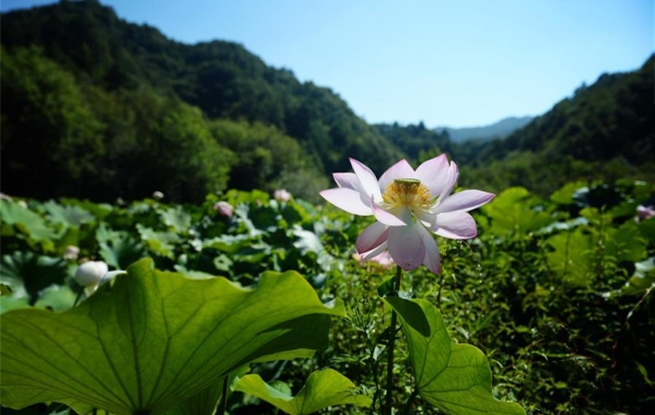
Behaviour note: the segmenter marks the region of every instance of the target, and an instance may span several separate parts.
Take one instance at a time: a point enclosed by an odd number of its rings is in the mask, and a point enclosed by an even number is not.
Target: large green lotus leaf
[[[64,206],[52,201],[50,201],[43,204],[42,208],[48,216],[51,223],[61,224],[67,226],[74,226],[79,227],[84,224],[88,223],[95,222],[96,218],[89,212],[78,206]]]
[[[0,282],[7,284],[12,288],[15,297],[19,298],[27,296],[30,304],[34,305],[37,301],[39,297],[40,291],[54,284],[63,284],[68,275],[68,267],[66,261],[62,258],[57,258],[37,255],[31,252],[23,252],[19,251],[8,255],[4,255],[0,262]]]
[[[119,269],[124,269],[134,262],[146,256],[143,246],[125,231],[115,231],[107,228],[102,222],[96,231],[96,239],[100,248],[99,253],[103,260],[108,264]]]
[[[180,238],[176,233],[170,232],[158,232],[150,228],[145,227],[137,223],[136,227],[140,235],[142,240],[148,249],[154,254],[171,259],[175,259],[175,244],[179,242]]]
[[[575,284],[584,285],[593,281],[593,264],[597,240],[594,235],[584,233],[579,229],[554,235],[547,239],[548,244],[554,248],[554,251],[546,253],[549,264],[553,270],[557,272],[567,281]]]
[[[281,356],[290,357],[296,349],[304,357],[308,349],[315,350],[326,347],[330,315],[344,315],[344,307],[340,302],[329,308],[322,304],[314,291],[301,275],[295,272],[279,273],[269,272],[262,274],[257,290],[242,289],[222,278],[195,281],[179,274],[154,270],[150,259],[144,259],[129,267],[126,275],[118,276],[113,286],[106,284],[79,306],[60,314],[34,309],[8,311],[2,317],[2,334],[0,404],[12,408],[21,408],[35,403],[53,401],[76,407],[96,407],[119,415],[147,411],[152,414],[162,413],[213,385],[221,378],[248,362]]]
[[[616,257],[620,261],[626,261],[637,262],[646,258],[647,252],[646,241],[642,238],[636,223],[632,221],[628,221],[621,225],[618,229],[610,231],[606,245],[605,254]]]
[[[491,233],[496,234],[503,234],[511,232],[519,234],[537,230],[554,222],[555,218],[546,210],[543,209],[542,203],[536,197],[531,195],[525,188],[517,187],[504,190],[490,203],[484,206],[482,210],[490,216],[492,220]]]
[[[484,354],[474,346],[454,343],[448,333],[440,313],[435,307],[425,300],[413,300],[423,311],[430,325],[430,335],[426,337],[414,328],[415,324],[411,324],[408,320],[416,317],[414,312],[409,316],[404,315],[408,307],[396,307],[396,302],[385,299],[399,315],[407,341],[409,352],[409,360],[413,370],[419,394],[424,400],[450,415],[470,415],[493,414],[525,415],[525,412],[519,404],[496,400],[491,394],[491,370]]]
[[[224,379],[219,380],[195,395],[180,402],[170,410],[166,411],[166,415],[203,415],[214,414],[222,395]]]
[[[52,247],[52,240],[57,238],[55,231],[47,227],[42,217],[36,213],[15,203],[5,200],[0,200],[0,217],[3,224],[15,226],[32,239],[36,241],[42,241]]]
[[[170,208],[159,210],[160,215],[165,224],[175,232],[179,234],[186,233],[189,229],[191,227],[192,221],[191,215],[183,210],[182,206],[177,206],[174,208],[172,207]]]
[[[307,380],[306,384],[295,397],[265,383],[259,375],[247,375],[239,379],[234,390],[247,393],[263,400],[291,415],[303,415],[310,414],[331,406],[351,404],[359,406],[371,407],[372,401],[370,397],[355,393],[356,387],[349,379],[332,369],[325,369],[312,373]]]

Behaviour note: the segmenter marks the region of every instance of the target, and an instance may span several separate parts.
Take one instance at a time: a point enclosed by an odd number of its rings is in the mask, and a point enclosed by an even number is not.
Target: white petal
[[[415,223],[410,224],[412,225],[390,228],[389,237],[387,241],[389,248],[390,255],[399,266],[406,270],[411,270],[416,268],[422,264],[425,258],[426,251],[422,237],[416,227],[423,225]]]
[[[427,226],[430,226],[435,223],[436,219],[436,214],[421,209],[417,209],[413,212],[417,218],[421,221],[427,224]]]
[[[351,157],[350,161],[354,171],[357,176],[362,187],[367,196],[372,196],[376,202],[382,201],[380,187],[378,183],[377,179],[374,173],[366,166],[360,162],[352,158]]]
[[[457,166],[454,162],[451,162],[450,166],[449,166],[446,178],[445,186],[439,195],[439,200],[444,200],[453,190],[458,179],[459,173]]]
[[[462,211],[466,212],[479,207],[491,201],[495,196],[494,194],[478,190],[465,190],[449,196],[441,203],[437,207],[436,211],[439,213],[445,212]]]
[[[333,177],[338,186],[343,188],[347,188],[361,192],[363,189],[356,175],[353,173],[347,172],[349,173],[333,173]]]
[[[441,259],[436,242],[433,236],[422,226],[418,228],[422,238],[426,251],[426,253],[423,264],[431,271],[437,275],[441,270]]]
[[[385,190],[389,184],[391,184],[395,179],[410,178],[417,178],[416,174],[410,164],[404,159],[395,164],[385,171],[383,175],[380,178],[379,183],[380,189]]]
[[[433,197],[439,196],[448,186],[448,174],[449,166],[447,158],[445,154],[439,156],[426,161],[419,166],[416,171],[416,176],[428,189]]]
[[[346,188],[337,188],[320,191],[319,194],[325,199],[337,207],[345,211],[356,215],[365,216],[369,216],[373,214],[372,209],[363,202],[360,193],[354,190]]]
[[[383,209],[377,205],[372,201],[372,207],[373,213],[378,221],[379,221],[386,225],[396,227],[402,226],[406,226],[407,222],[403,220],[391,213]],[[411,222],[411,216],[410,219]]]
[[[446,238],[455,239],[469,239],[475,237],[477,234],[477,228],[474,220],[469,213],[461,211],[442,213],[437,216],[436,223],[432,226],[432,230],[438,235]]]
[[[387,240],[389,227],[379,222],[375,222],[369,226],[357,237],[356,246],[358,252],[367,252],[376,248]]]

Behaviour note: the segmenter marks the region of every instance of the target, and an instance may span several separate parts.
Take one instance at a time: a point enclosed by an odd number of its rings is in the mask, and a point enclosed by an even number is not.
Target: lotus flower
[[[100,261],[88,261],[81,264],[78,268],[74,277],[75,281],[84,288],[87,297],[93,294],[97,290],[99,286],[112,279],[117,275],[124,273],[126,272],[122,270],[110,271],[109,272],[107,263]]]
[[[357,239],[356,247],[362,258],[369,259],[388,249],[393,260],[405,270],[412,270],[423,264],[434,273],[440,273],[441,261],[437,245],[430,231],[442,237],[454,239],[469,239],[478,235],[475,222],[468,212],[489,202],[496,195],[478,190],[465,190],[451,195],[459,175],[456,164],[448,161],[445,154],[424,162],[415,171],[405,159],[393,165],[378,179],[368,167],[354,159],[350,159],[354,173],[334,173],[333,177],[339,187],[321,191],[321,196],[339,208],[355,215],[367,216],[372,215],[378,220],[367,227]]]

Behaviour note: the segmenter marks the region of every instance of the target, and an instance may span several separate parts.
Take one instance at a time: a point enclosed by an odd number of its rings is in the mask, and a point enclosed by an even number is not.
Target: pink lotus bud
[[[654,216],[655,216],[655,211],[652,206],[647,206],[639,205],[637,208],[637,218],[635,219],[642,220],[646,220]]]
[[[234,209],[232,205],[225,201],[220,201],[216,203],[215,203],[213,207],[221,215],[225,217],[231,217],[233,214],[233,209]]]

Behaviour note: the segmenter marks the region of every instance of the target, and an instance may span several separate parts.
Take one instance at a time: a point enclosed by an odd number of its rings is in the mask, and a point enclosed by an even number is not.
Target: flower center
[[[383,200],[390,208],[401,207],[407,207],[411,209],[428,209],[432,204],[432,198],[427,187],[418,180],[409,178],[404,178],[400,179],[395,179],[392,183],[387,186],[382,195]]]

